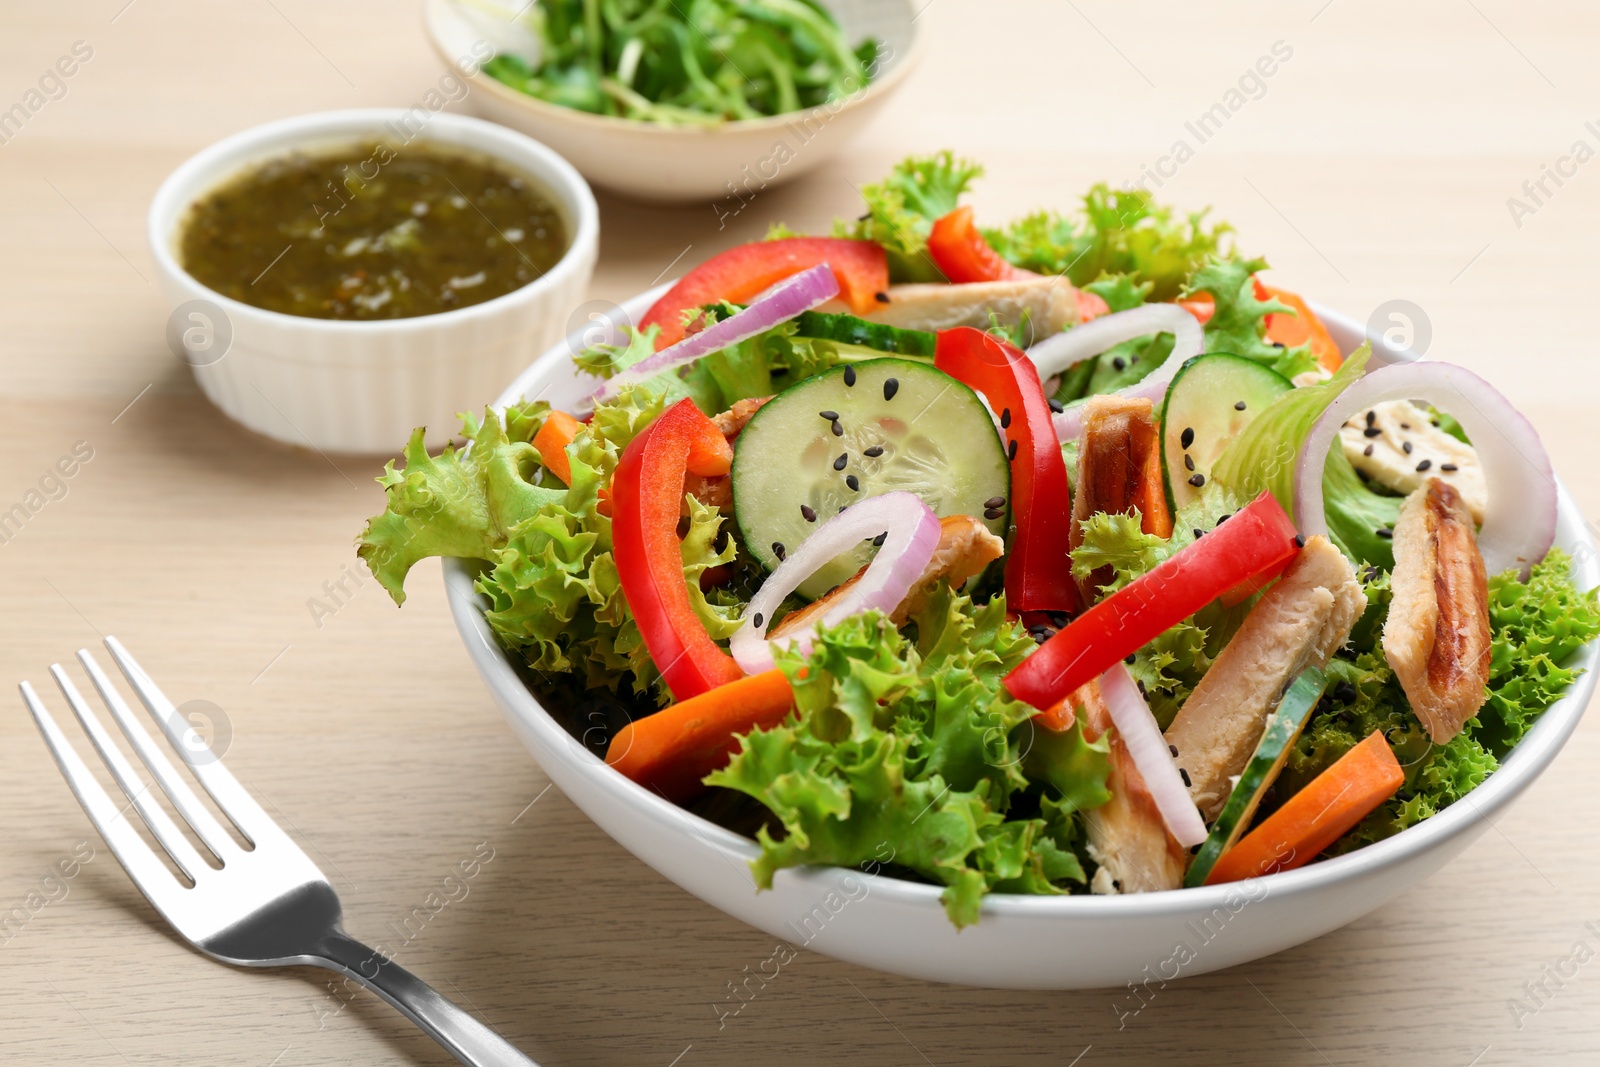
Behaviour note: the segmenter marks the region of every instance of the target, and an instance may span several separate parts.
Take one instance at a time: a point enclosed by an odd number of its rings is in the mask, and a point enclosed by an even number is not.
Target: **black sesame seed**
[[[999,424],[1002,429],[1006,429],[1010,426],[1012,419],[1011,409],[1005,408],[1000,415]]]
[[[838,421],[840,416],[837,411],[829,410],[824,410],[819,412],[819,416],[825,420],[832,422]]]
[[[836,420],[831,423],[831,430],[834,436],[841,437],[844,435],[844,430],[841,422]]]
[[[846,485],[853,491],[859,491],[860,487],[859,479],[853,474],[846,477]]]
[[[1228,513],[1223,513],[1217,520],[1216,525],[1220,526],[1224,522],[1228,520],[1232,515]]]
[[[1188,771],[1184,768],[1180,767],[1179,769],[1182,780],[1186,788],[1192,788],[1192,782]]]
[[[1134,654],[1129,654],[1124,659],[1125,664],[1132,665],[1136,662],[1136,658]]]
[[[1392,539],[1394,535],[1393,528],[1382,527],[1375,530],[1375,535],[1380,538],[1385,539]]]
[[[809,506],[802,504],[800,507],[800,511],[804,519],[808,522],[815,523],[817,516],[815,510]]]
[[[1246,401],[1240,400],[1233,405],[1236,411],[1245,411],[1247,408]]]
[[[1298,533],[1293,540],[1297,548],[1304,548],[1306,543],[1306,537]]]
[[[855,368],[851,365],[847,364],[844,369],[843,374],[844,384],[848,387],[853,387],[857,379],[857,374]]]
[[[870,458],[876,458],[882,456],[884,452],[884,447],[875,445],[868,448],[863,451],[864,456]]]
[[[1180,435],[1180,444],[1183,449],[1188,449],[1193,443],[1195,436],[1194,428],[1185,428]]]
[[[1370,427],[1363,431],[1364,435],[1369,438],[1375,438],[1381,436],[1383,432],[1381,429]]]
[[[1440,470],[1443,472],[1455,472],[1459,470],[1458,465],[1453,463],[1445,463],[1440,465]]]
[[[1373,456],[1375,448],[1375,444],[1369,443],[1363,450],[1363,455],[1367,457]]]
[[[1198,528],[1192,528],[1192,535],[1197,540],[1203,536],[1204,531]]]
[[[1403,430],[1409,430],[1413,427],[1408,423],[1402,422],[1399,427]]]
[[[1188,483],[1192,486],[1198,488],[1203,487],[1206,481],[1204,474],[1197,473],[1188,478]]]
[[[984,510],[983,515],[986,520],[995,520],[1001,518],[1004,514],[1003,510],[996,508],[988,508]]]
[[[1376,418],[1375,411],[1369,410],[1366,414],[1365,419],[1367,427],[1371,427],[1375,425]]]
[[[1046,611],[1045,614],[1057,628],[1064,627],[1070,622],[1071,617],[1070,613],[1063,611]]]
[[[1424,459],[1418,463],[1415,468],[1417,472],[1423,472],[1429,469],[1432,465],[1431,459]]]
[[[888,293],[881,291],[874,292],[874,299],[879,303],[886,304],[890,303],[890,298]]]
[[[752,622],[753,626],[758,629],[761,628],[764,622],[764,615],[758,611],[753,617]]]
[[[1050,410],[1054,413],[1061,413],[1065,410],[1062,402],[1054,398],[1049,398],[1048,403]]]
[[[1441,421],[1436,418],[1431,420],[1431,425],[1437,428],[1441,426]]]
[[[1413,450],[1413,444],[1408,441],[1402,442],[1402,448],[1403,452],[1409,455]]]
[[[1013,439],[1009,444],[1007,451],[1008,459],[1014,461],[1018,453],[1020,443],[1018,439]]]
[[[1003,507],[1005,503],[1005,497],[1001,496],[993,496],[984,502],[985,509],[997,509]]]
[[[892,377],[885,380],[883,387],[883,396],[886,401],[893,399],[897,392],[899,387],[898,379]]]
[[[1169,743],[1169,752],[1173,758],[1177,758],[1179,754],[1179,751],[1175,745]]]
[[[840,454],[834,461],[832,465],[835,471],[843,471],[848,463],[848,452]]]
[[[1335,698],[1344,704],[1353,703],[1357,698],[1357,691],[1354,685],[1348,681],[1342,681],[1335,687],[1334,694]]]
[[[1368,566],[1363,574],[1363,580],[1369,583],[1376,580],[1381,574],[1381,570],[1374,566]]]
[[[778,541],[774,541],[771,546],[773,553],[780,562],[786,560],[786,549],[783,543]]]
[[[1191,455],[1186,453],[1184,456],[1184,463],[1185,469],[1191,472],[1195,471],[1195,465]]]
[[[887,538],[887,530],[872,539],[872,544],[876,547],[882,547]]]
[[[1112,364],[1115,370],[1119,372],[1125,370],[1127,365],[1126,360],[1122,357],[1113,357]]]
[[[1284,349],[1286,347],[1284,343],[1277,341],[1272,342],[1273,347],[1280,349]]]

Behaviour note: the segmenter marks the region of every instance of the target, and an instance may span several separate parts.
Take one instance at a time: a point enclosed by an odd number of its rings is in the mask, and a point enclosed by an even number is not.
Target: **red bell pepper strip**
[[[1071,498],[1066,469],[1043,388],[1034,364],[1018,348],[973,327],[958,327],[938,333],[934,366],[978,391],[1005,424],[1012,472],[1011,509],[1016,528],[1008,550],[1004,581],[1008,607],[1012,612],[1073,611],[1078,601],[1071,574],[1069,552]]]
[[[1141,577],[1094,605],[1038,648],[1004,679],[1011,695],[1046,712],[1072,692],[1245,580],[1276,568],[1279,572],[1300,551],[1294,526],[1276,500],[1265,491],[1248,506]]]
[[[656,342],[657,351],[684,338],[683,314],[688,310],[721,301],[746,303],[782,279],[821,264],[828,265],[839,284],[841,298],[856,315],[864,315],[879,306],[878,295],[890,287],[885,249],[872,241],[837,238],[799,237],[757,242],[738,246],[710,258],[689,272],[659,298],[640,321],[640,329],[653,325],[661,327]]]
[[[740,747],[734,737],[758,727],[769,729],[781,723],[793,708],[794,698],[789,680],[782,670],[774,669],[741,678],[630,723],[614,737],[606,754],[606,763],[634,781],[658,791],[672,801],[689,799],[708,788],[701,781],[707,774],[726,766],[732,753]]]
[[[683,501],[685,472],[714,476],[729,471],[731,448],[711,421],[686,398],[670,408],[629,444],[618,463],[611,486],[613,552],[623,593],[653,660],[675,698],[682,701],[744,676],[734,660],[713,641],[693,610],[684,574],[681,547],[677,531]]]
[[[941,217],[934,222],[927,240],[929,253],[935,264],[951,283],[966,283],[1008,280],[1038,276],[1033,272],[1014,266],[991,247],[975,225],[971,206],[962,206]]]

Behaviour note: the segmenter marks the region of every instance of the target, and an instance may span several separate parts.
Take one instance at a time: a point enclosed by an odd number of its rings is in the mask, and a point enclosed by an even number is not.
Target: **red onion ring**
[[[1204,333],[1202,325],[1190,312],[1176,304],[1156,303],[1106,315],[1046,339],[1028,349],[1027,353],[1037,366],[1043,381],[1087,359],[1097,357],[1116,345],[1151,334],[1170,333],[1174,335],[1173,350],[1166,360],[1142,380],[1115,392],[1119,396],[1131,399],[1161,400],[1169,383],[1183,363],[1204,350]],[[1063,441],[1076,440],[1082,431],[1082,404],[1074,404],[1052,418],[1058,438]]]
[[[1207,830],[1155,718],[1125,665],[1119,663],[1099,677],[1101,694],[1123,745],[1143,780],[1171,836],[1183,847],[1190,848],[1207,840]]]
[[[1299,530],[1307,536],[1327,533],[1322,484],[1327,457],[1341,427],[1351,416],[1378,403],[1400,399],[1421,400],[1448,412],[1460,422],[1478,453],[1490,498],[1477,543],[1490,575],[1515,567],[1526,577],[1531,566],[1542,559],[1555,541],[1558,496],[1552,466],[1538,433],[1527,418],[1485,380],[1462,367],[1437,361],[1395,363],[1369,372],[1346,388],[1318,418],[1300,453],[1295,473],[1295,514]]]
[[[730,651],[737,664],[751,675],[774,667],[773,648],[795,645],[802,654],[810,654],[813,635],[808,631],[768,641],[766,636],[776,609],[802,583],[825,564],[864,541],[887,532],[887,538],[857,582],[823,613],[819,624],[829,627],[856,613],[872,609],[893,612],[925,570],[940,539],[941,523],[934,511],[912,492],[894,491],[853,504],[821,525],[800,545],[790,549],[784,561],[769,575],[745,609],[745,623],[730,639]]]
[[[673,370],[759,334],[825,302],[839,293],[837,278],[825,263],[785,278],[764,291],[738,312],[638,362],[612,378],[591,393],[587,399],[592,403],[609,398],[627,386],[634,385],[667,371]]]

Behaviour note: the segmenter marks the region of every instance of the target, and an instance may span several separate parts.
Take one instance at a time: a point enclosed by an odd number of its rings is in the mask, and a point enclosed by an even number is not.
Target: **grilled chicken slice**
[[[987,330],[991,325],[991,312],[1000,324],[1015,329],[1026,317],[1035,340],[1058,333],[1077,322],[1076,290],[1064,277],[1042,276],[1015,280],[958,284],[909,284],[893,286],[887,291],[888,303],[880,303],[866,318],[901,328],[934,331],[961,326],[971,326]],[[826,311],[849,311],[842,303],[831,301],[820,309]]]
[[[1156,455],[1158,437],[1150,399],[1128,399],[1113,395],[1097,395],[1086,401],[1078,461],[1078,471],[1069,535],[1069,551],[1076,551],[1083,539],[1082,526],[1094,513],[1129,513],[1135,508],[1148,465]],[[1087,606],[1099,600],[1101,587],[1113,580],[1111,567],[1103,567],[1076,581],[1083,603]],[[1143,524],[1147,532],[1152,532],[1148,515]]]
[[[1383,632],[1384,652],[1417,715],[1437,745],[1450,741],[1486,701],[1491,655],[1485,567],[1477,545],[1472,519],[1459,492],[1435,477],[1406,499],[1394,530],[1395,565],[1391,581],[1393,597]]]
[[[1088,851],[1099,866],[1091,882],[1091,891],[1100,894],[1149,892],[1180,887],[1189,855],[1170,835],[1155,803],[1118,734],[1111,734],[1107,786],[1112,797],[1106,804],[1084,812],[1088,828]],[[1097,680],[1081,688],[1071,696],[1084,725],[1084,737],[1095,741],[1112,726],[1111,715],[1102,698]]]
[[[1312,537],[1282,576],[1263,596],[1179,711],[1165,735],[1189,781],[1191,796],[1208,822],[1217,816],[1232,790],[1233,781],[1246,766],[1287,683],[1308,666],[1324,667],[1334,652],[1344,644],[1368,602],[1348,559],[1323,536]]]
[[[1005,543],[975,518],[965,515],[956,515],[942,519],[940,540],[928,565],[890,617],[897,627],[926,607],[928,594],[941,579],[948,580],[952,588],[959,590],[962,585],[1003,554]],[[863,572],[859,572],[826,595],[784,617],[773,629],[768,637],[783,637],[814,625],[833,603],[858,581]]]
[[[1482,523],[1487,500],[1486,481],[1475,449],[1433,425],[1431,415],[1406,399],[1382,403],[1352,418],[1339,430],[1342,449],[1353,466],[1366,477],[1402,494],[1410,494],[1434,477],[1455,488],[1475,523]]]

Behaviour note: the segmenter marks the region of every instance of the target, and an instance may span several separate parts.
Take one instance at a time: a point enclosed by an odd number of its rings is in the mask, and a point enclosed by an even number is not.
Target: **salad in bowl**
[[[997,229],[980,229],[964,197],[980,169],[946,154],[907,160],[865,191],[866,212],[820,237],[785,230],[713,257],[661,291],[636,324],[574,356],[582,388],[465,418],[465,447],[428,455],[420,428],[382,478],[388,506],[360,535],[358,553],[399,603],[408,569],[430,555],[471,561],[485,621],[549,713],[606,768],[752,841],[758,888],[788,867],[835,866],[934,885],[953,926],[977,924],[987,896],[1144,895],[1257,879],[1360,849],[1434,817],[1482,784],[1575,680],[1574,658],[1600,631],[1596,593],[1579,589],[1556,539],[1558,488],[1537,432],[1491,385],[1465,368],[1365,346],[1342,348],[1309,302],[1266,281],[1264,261],[1238,252],[1229,226],[1155,205],[1145,193],[1094,187],[1074,214],[1037,213]]]

